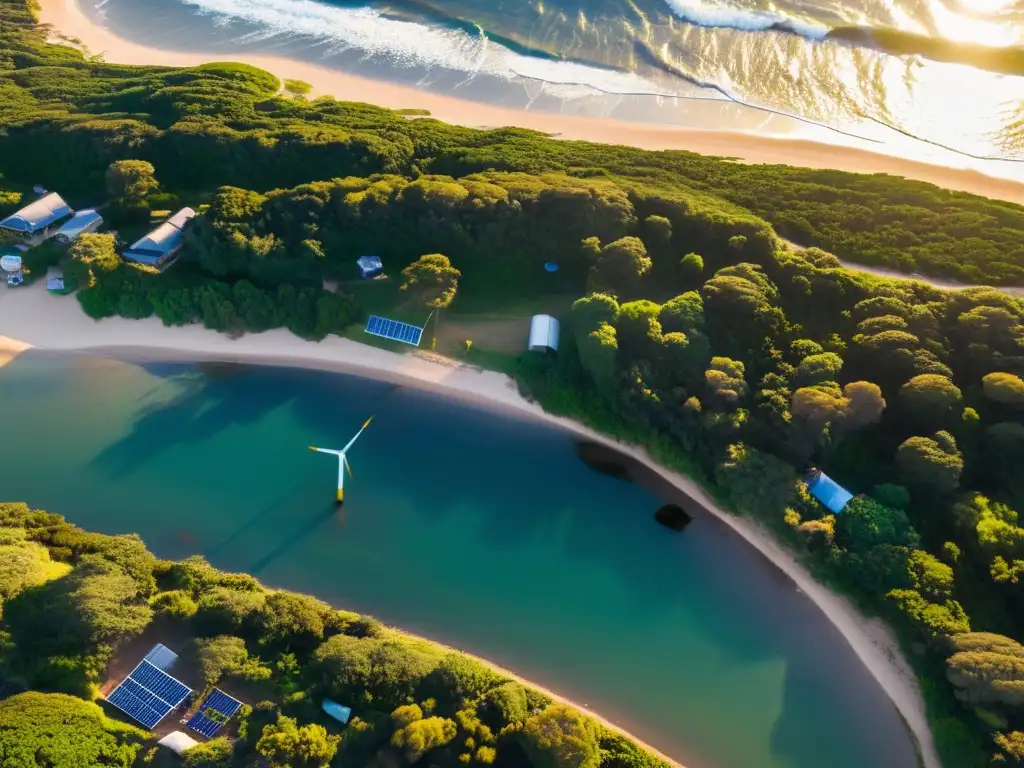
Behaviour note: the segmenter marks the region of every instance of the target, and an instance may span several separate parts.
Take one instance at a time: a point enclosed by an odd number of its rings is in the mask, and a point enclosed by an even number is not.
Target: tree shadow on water
[[[142,407],[134,414],[130,433],[118,441],[106,447],[88,465],[107,473],[115,478],[124,476],[155,460],[172,447],[183,444],[199,444],[230,428],[253,423],[297,396],[295,390],[282,381],[266,381],[264,377],[247,377],[245,369],[228,375],[211,377],[200,368],[197,376],[194,368],[182,372],[179,366],[178,371],[167,371],[167,379],[179,379],[185,384],[185,390],[169,401]]]
[[[781,765],[793,768],[858,768],[869,765],[873,768],[905,768],[916,764],[916,755],[906,728],[895,707],[837,630],[830,626],[828,630],[818,634],[814,643],[805,643],[800,658],[788,658],[783,685],[781,710],[770,735],[770,749]],[[823,686],[834,695],[823,698],[822,694],[808,695],[808,689],[822,688],[822,674],[837,678]]]
[[[305,524],[297,528],[278,545],[268,553],[254,562],[246,571],[256,577],[265,569],[326,522],[343,513],[333,502],[329,507],[323,508]]]

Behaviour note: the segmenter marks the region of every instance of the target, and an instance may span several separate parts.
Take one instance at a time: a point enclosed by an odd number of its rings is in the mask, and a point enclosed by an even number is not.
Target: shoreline
[[[95,322],[84,315],[74,298],[50,296],[39,283],[5,295],[0,300],[0,367],[32,346],[46,351],[144,353],[167,360],[242,362],[332,371],[415,387],[475,405],[538,420],[615,450],[638,462],[727,525],[765,557],[826,615],[893,703],[915,743],[924,768],[941,768],[916,678],[891,631],[881,620],[865,618],[850,601],[818,583],[790,552],[782,548],[770,534],[748,520],[724,511],[694,480],[661,466],[642,447],[618,442],[575,421],[547,413],[521,396],[512,380],[503,374],[473,369],[458,363],[442,364],[423,355],[397,353],[334,336],[319,342],[302,340],[283,329],[231,339],[199,326],[166,327],[155,316],[140,321],[114,317]],[[593,714],[588,708],[572,703],[575,708]]]
[[[363,102],[393,109],[427,109],[433,118],[457,125],[479,128],[514,126],[538,131],[561,139],[630,146],[648,150],[682,150],[755,164],[777,164],[869,174],[886,173],[986,197],[1024,204],[1024,182],[993,176],[977,170],[948,167],[848,146],[797,138],[779,138],[726,130],[680,127],[538,112],[485,104],[357,76],[320,65],[271,55],[234,54],[218,59],[236,61],[264,69],[283,79],[303,80],[313,86],[310,96],[330,95],[342,100]],[[210,54],[164,50],[125,40],[89,18],[75,0],[39,0],[39,22],[50,27],[50,40],[72,45],[69,39],[112,64],[188,67],[218,60]]]

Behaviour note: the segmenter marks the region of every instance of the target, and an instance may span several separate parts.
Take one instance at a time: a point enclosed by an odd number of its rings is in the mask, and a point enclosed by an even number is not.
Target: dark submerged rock
[[[662,525],[677,532],[682,531],[691,523],[692,517],[681,507],[675,504],[666,504],[657,510],[654,515],[655,519]]]

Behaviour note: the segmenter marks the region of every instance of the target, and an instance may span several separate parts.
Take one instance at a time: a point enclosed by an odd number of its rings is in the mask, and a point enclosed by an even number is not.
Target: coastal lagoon
[[[914,750],[895,708],[830,623],[795,587],[719,521],[700,512],[682,535],[669,532],[651,518],[663,499],[636,485],[596,473],[577,458],[575,438],[557,428],[480,409],[409,388],[332,373],[230,364],[157,363],[28,351],[0,370],[0,397],[5,413],[0,453],[0,497],[59,512],[81,527],[109,533],[138,532],[157,555],[176,559],[200,552],[219,568],[252,573],[270,586],[295,589],[488,658],[595,710],[693,768],[914,768]],[[350,454],[354,477],[346,481],[346,504],[340,512],[334,503],[336,461],[306,446],[341,447],[370,414],[376,418]]]

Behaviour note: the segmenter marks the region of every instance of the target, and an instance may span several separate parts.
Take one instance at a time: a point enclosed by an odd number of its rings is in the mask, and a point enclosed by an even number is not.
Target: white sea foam
[[[468,79],[485,74],[509,81],[524,79],[544,84],[545,91],[561,98],[592,96],[596,92],[616,94],[676,95],[634,74],[603,69],[566,61],[551,60],[519,54],[480,35],[475,37],[463,31],[385,17],[371,7],[343,8],[309,0],[181,0],[187,5],[221,20],[243,21],[255,26],[266,36],[297,35],[323,42],[328,53],[352,50],[361,52],[366,58],[384,60],[395,66],[440,69],[465,73]]]
[[[710,28],[729,28],[745,31],[763,31],[773,29],[790,32],[813,41],[823,40],[829,31],[829,26],[811,20],[795,17],[779,10],[757,10],[740,8],[726,4],[701,0],[665,0],[678,17],[687,22],[698,26]]]

